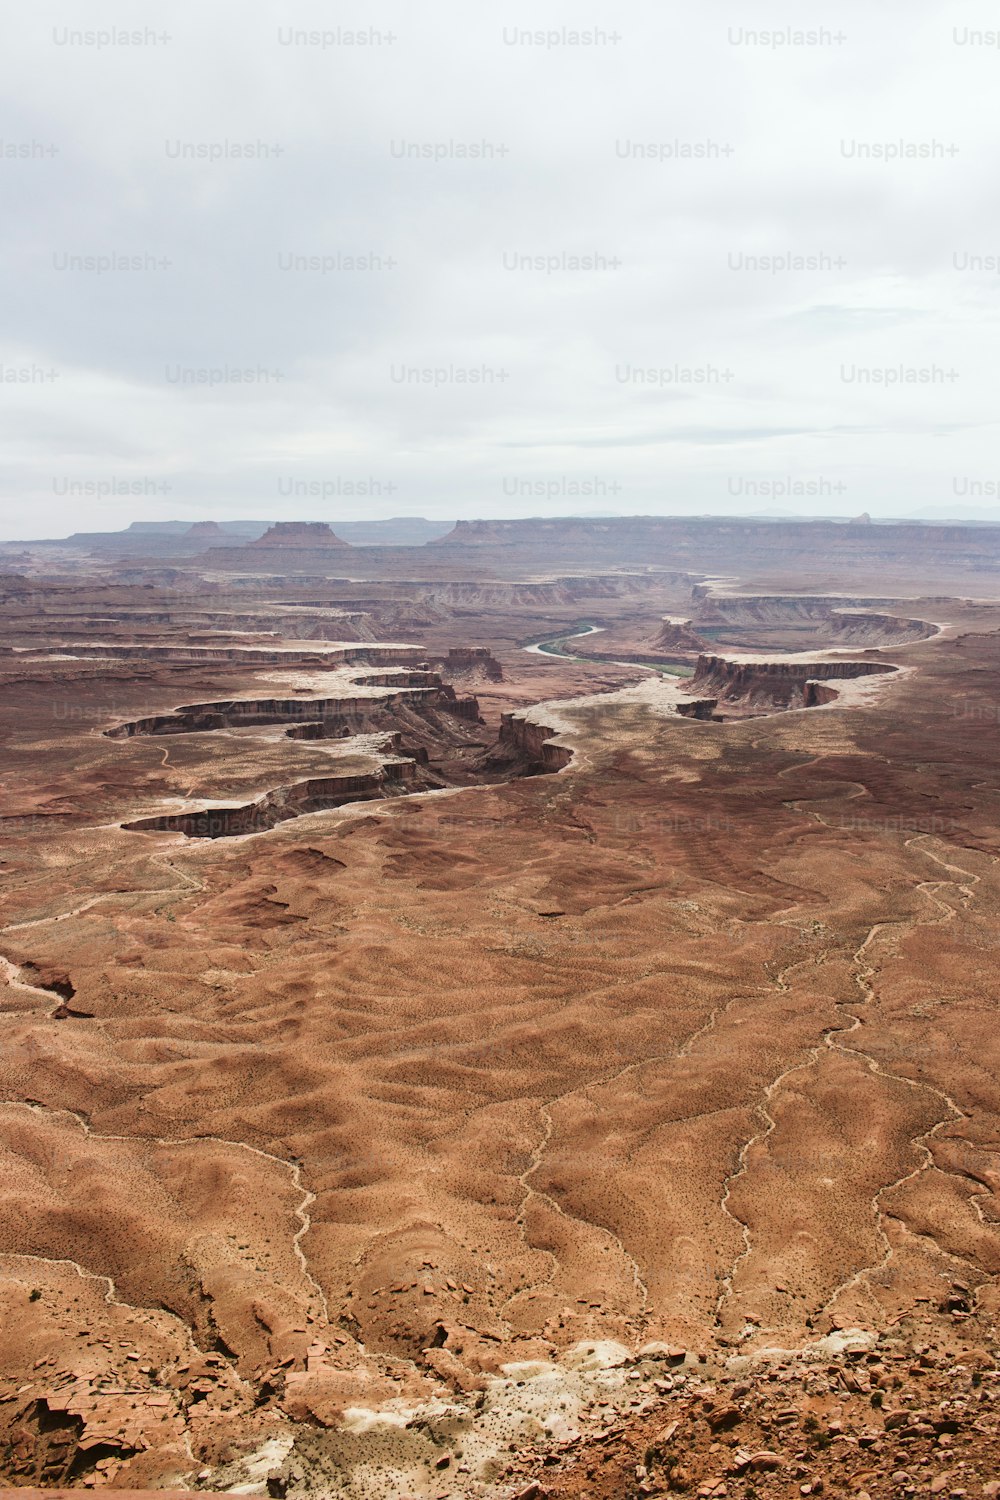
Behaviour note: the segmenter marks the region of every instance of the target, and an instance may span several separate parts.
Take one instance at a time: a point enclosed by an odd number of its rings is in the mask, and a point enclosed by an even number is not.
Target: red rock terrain
[[[800,574],[802,545],[770,554],[725,590],[696,573],[539,570],[441,574],[448,547],[387,548],[386,577],[351,583],[322,573],[323,539],[276,585],[268,546],[261,574],[227,580],[181,558],[175,582],[113,583],[104,558],[65,557],[3,587],[3,833],[0,985],[0,1430],[5,1480],[15,1486],[233,1490],[351,1497],[997,1495],[999,1052],[992,991],[1000,887],[996,765],[1000,608],[977,561],[971,599],[942,597],[900,541],[892,595],[860,594],[850,576]]]

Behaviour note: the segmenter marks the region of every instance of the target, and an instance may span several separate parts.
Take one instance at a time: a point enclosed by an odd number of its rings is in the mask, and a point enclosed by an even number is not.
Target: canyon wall
[[[168,714],[155,715],[120,724],[104,731],[108,738],[128,738],[136,736],[210,731],[224,728],[265,726],[329,720],[362,722],[397,705],[438,708],[462,718],[479,719],[478,703],[475,698],[459,699],[451,685],[438,683],[432,686],[403,689],[356,697],[281,699],[239,699],[183,706]]]
[[[764,708],[806,706],[807,684],[888,673],[897,670],[893,665],[881,662],[842,660],[825,662],[732,660],[719,656],[703,654],[699,657],[691,687],[695,691],[714,694],[718,703],[741,704]]]
[[[821,625],[832,641],[861,646],[892,645],[932,638],[939,628],[927,620],[886,612],[893,606],[901,606],[905,601],[883,598],[848,598],[839,596],[779,595],[717,595],[707,586],[695,584],[691,594],[697,605],[696,627],[716,634],[719,626],[742,628],[759,626],[776,628]]]
[[[387,762],[375,773],[314,778],[272,790],[248,804],[142,818],[121,824],[124,829],[135,832],[174,831],[191,838],[237,837],[267,831],[280,823],[305,814],[339,807],[351,802],[372,800],[400,794],[416,788],[418,773],[417,761],[408,759]]]
[[[502,713],[499,737],[500,746],[511,754],[512,759],[524,762],[527,768],[526,774],[546,773],[560,771],[572,761],[572,749],[556,744],[552,741],[559,731],[529,719],[520,713]]]

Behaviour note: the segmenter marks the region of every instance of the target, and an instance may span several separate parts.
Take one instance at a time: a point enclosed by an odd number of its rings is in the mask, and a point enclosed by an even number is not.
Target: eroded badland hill
[[[480,523],[420,547],[352,547],[326,528],[278,527],[255,542],[204,534],[146,556],[104,540],[22,545],[0,581],[3,850],[0,926],[0,1454],[8,1485],[221,1490],[344,1498],[998,1495],[1000,1059],[996,990],[1000,880],[1000,536],[985,528],[810,527],[611,523]]]

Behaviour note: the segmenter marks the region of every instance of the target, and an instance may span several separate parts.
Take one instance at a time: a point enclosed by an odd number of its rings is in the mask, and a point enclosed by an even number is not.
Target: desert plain
[[[247,542],[203,525],[186,534],[114,533],[8,546],[0,558],[0,828],[0,1476],[10,1487],[146,1489],[374,1498],[999,1494],[1000,1050],[996,1000],[1000,871],[1000,530],[990,527],[636,520],[467,523],[422,544],[348,545],[325,525],[285,522]]]

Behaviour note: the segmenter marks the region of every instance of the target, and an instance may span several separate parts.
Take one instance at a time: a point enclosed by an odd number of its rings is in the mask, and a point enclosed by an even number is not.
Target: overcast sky
[[[132,519],[437,517],[615,513],[975,514],[997,520],[1000,72],[997,10],[982,4],[685,4],[623,0],[611,10],[579,5],[351,4],[37,3],[7,13],[2,52],[3,317],[0,323],[3,537],[122,527]],[[145,494],[80,495],[83,483],[97,490],[134,483]]]

